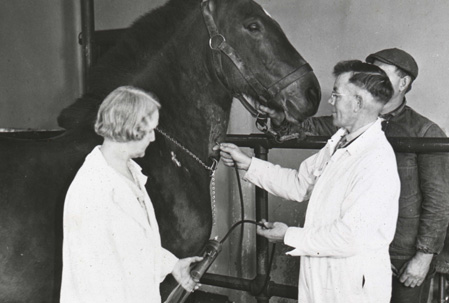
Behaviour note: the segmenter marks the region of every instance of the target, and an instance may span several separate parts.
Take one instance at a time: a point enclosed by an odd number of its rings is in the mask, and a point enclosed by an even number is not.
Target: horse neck
[[[167,43],[167,37],[171,37],[182,25],[189,16],[197,10],[199,5],[197,0],[169,0],[168,2],[137,19],[127,31],[118,41],[115,47],[111,49],[102,56],[92,69],[88,78],[91,85],[90,89],[86,95],[101,100],[111,91],[117,87],[129,84],[135,76],[137,74],[144,72],[145,61],[157,56],[159,52]]]
[[[148,76],[144,76],[138,80],[140,82],[159,97],[162,105],[160,120],[160,127],[201,158],[205,159],[212,156],[212,146],[218,141],[222,141],[226,133],[231,105],[232,97],[217,78],[210,67],[211,57],[211,50],[207,47],[208,35],[199,10],[196,14],[187,20],[185,29],[178,32],[166,46],[161,51],[161,55],[151,61],[151,72],[146,74],[151,78],[141,81]]]

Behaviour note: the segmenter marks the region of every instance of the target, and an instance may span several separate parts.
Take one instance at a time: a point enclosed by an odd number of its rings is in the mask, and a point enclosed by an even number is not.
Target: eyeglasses
[[[338,100],[339,97],[344,96],[350,96],[346,94],[341,94],[334,91],[333,90],[330,96],[330,98],[333,104],[334,103]]]

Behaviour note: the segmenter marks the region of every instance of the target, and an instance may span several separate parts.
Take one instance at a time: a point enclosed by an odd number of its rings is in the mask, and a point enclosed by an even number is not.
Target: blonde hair
[[[154,113],[158,111],[160,107],[157,97],[153,94],[131,86],[123,86],[117,88],[108,95],[101,104],[97,114],[95,125],[95,132],[102,137],[110,139],[114,141],[121,142],[136,141],[142,139],[147,131],[149,122],[152,118]]]

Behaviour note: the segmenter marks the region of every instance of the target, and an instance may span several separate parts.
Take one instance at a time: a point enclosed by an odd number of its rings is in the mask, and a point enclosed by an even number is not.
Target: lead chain
[[[212,175],[216,169],[216,159],[214,162],[211,166],[207,166],[202,160],[181,144],[173,138],[163,131],[158,128],[154,129],[172,142],[183,150],[194,159],[204,167],[205,169],[210,171]]]
[[[212,223],[213,227],[216,223],[216,197],[215,176],[215,172],[218,166],[218,161],[214,158],[211,166],[207,166],[203,161],[180,143],[163,131],[158,128],[154,129],[161,134],[173,143],[179,147],[183,150],[201,165],[210,172],[211,182],[210,188],[211,196]]]
[[[211,190],[210,188],[211,196],[211,202],[212,220],[212,226],[215,226],[216,224],[216,195],[215,176],[215,171],[213,171],[211,175]]]

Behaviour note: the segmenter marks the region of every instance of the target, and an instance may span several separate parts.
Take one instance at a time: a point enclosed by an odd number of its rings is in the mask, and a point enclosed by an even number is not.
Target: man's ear
[[[412,81],[411,77],[409,76],[405,76],[401,78],[399,82],[399,92],[406,91]]]
[[[356,103],[354,110],[354,112],[357,112],[361,110],[363,106],[364,101],[362,96],[360,95],[355,95]]]

